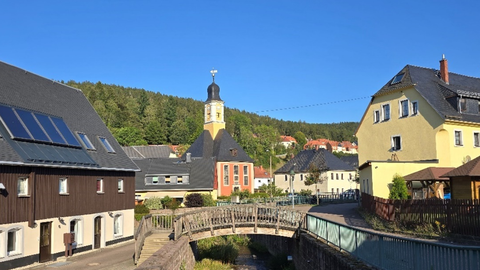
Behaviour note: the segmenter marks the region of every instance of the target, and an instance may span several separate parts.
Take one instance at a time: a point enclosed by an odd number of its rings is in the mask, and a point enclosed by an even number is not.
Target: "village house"
[[[303,150],[279,169],[274,172],[275,181],[275,185],[288,193],[292,193],[293,186],[293,193],[299,193],[302,189],[307,190],[311,190],[314,195],[316,191],[322,194],[339,194],[348,189],[354,189],[358,186],[355,181],[356,169],[341,160],[325,149]],[[323,183],[317,185],[317,190],[315,190],[315,185],[305,185],[305,181],[308,177],[311,164],[323,171],[320,177]]]
[[[185,161],[178,158],[170,147],[165,145],[153,145],[149,146],[133,146],[123,147],[124,151],[135,163],[141,170],[135,174],[135,198],[137,204],[142,204],[144,201],[154,197],[163,198],[168,196],[181,204],[189,193],[202,193],[214,195],[213,198],[216,199],[216,192],[213,192],[214,166],[214,162],[212,158],[198,159],[193,160],[187,156]]]
[[[283,136],[280,136],[280,145],[281,143],[284,147],[285,148],[293,148],[297,143],[296,139],[294,137],[285,135],[281,135]]]
[[[201,134],[181,157],[184,162],[189,155],[192,160],[203,158],[204,159],[214,159],[214,178],[212,179],[214,191],[213,197],[222,196],[229,196],[232,192],[237,191],[247,190],[252,194],[254,190],[254,171],[253,160],[225,129],[224,110],[224,103],[219,94],[220,90],[219,86],[215,83],[215,76],[216,70],[211,70],[213,81],[207,88],[208,97],[205,102],[204,119],[204,130]]]
[[[0,62],[0,269],[10,269],[35,263],[54,260],[65,255],[64,233],[72,233],[70,239],[74,241],[75,253],[104,247],[134,238],[134,208],[135,172],[139,170],[122,149],[84,95],[82,91],[37,75],[25,70]]]
[[[387,198],[389,194],[389,188],[394,175],[398,174],[405,176],[431,167],[452,168],[460,166],[479,156],[480,152],[480,113],[479,109],[480,95],[480,79],[455,73],[449,72],[447,59],[443,58],[440,62],[440,69],[417,67],[408,64],[396,74],[378,91],[373,95],[364,115],[356,132],[359,145],[359,162],[361,191],[380,197]],[[475,190],[477,196],[479,191]]]
[[[254,182],[255,182],[254,186],[254,190],[256,191],[263,185],[268,185],[274,182],[272,177],[263,166],[257,166],[255,167],[254,168]]]

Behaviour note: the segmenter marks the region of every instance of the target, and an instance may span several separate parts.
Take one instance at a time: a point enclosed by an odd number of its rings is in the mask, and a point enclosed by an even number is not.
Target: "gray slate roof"
[[[344,156],[340,157],[340,161],[341,159],[342,161],[356,169],[358,169],[359,166],[358,155],[354,155],[350,156]]]
[[[192,159],[199,158],[210,158],[214,157],[218,161],[254,162],[243,149],[231,136],[225,129],[221,129],[217,134],[214,141],[211,136],[209,131],[205,130],[203,132],[195,141],[190,147],[182,156],[182,160],[185,160],[186,154],[190,152]],[[236,148],[236,155],[232,155],[232,153]]]
[[[418,91],[439,115],[444,119],[452,119],[464,121],[480,123],[480,114],[474,114],[460,113],[445,99],[451,97],[458,97],[461,95],[465,97],[471,97],[476,99],[480,99],[480,78],[476,78],[449,72],[449,84],[446,84],[441,78],[439,70],[407,65],[397,74],[406,73],[400,83],[391,85],[391,80],[386,84],[377,92],[373,96],[374,98],[383,95],[396,91],[401,88],[412,86]]]
[[[138,168],[125,153],[82,92],[82,91],[45,78],[0,61],[0,104],[61,118],[73,133],[82,132],[88,136],[96,150],[92,151],[84,149],[80,149],[30,142],[22,142],[11,139],[4,126],[0,122],[0,164],[15,164],[22,165],[79,168],[128,171],[138,170]],[[97,136],[105,137],[114,149],[116,153],[108,153]],[[94,164],[88,164],[89,160]]]
[[[208,159],[198,159],[194,160],[190,163],[187,163],[177,158],[153,158],[149,159],[145,159],[133,160],[140,167],[141,171],[135,174],[135,191],[160,190],[213,190],[214,170],[214,160],[210,158]],[[145,185],[145,175],[167,175],[171,176],[190,175],[189,184],[179,184]]]
[[[325,149],[322,148],[317,150],[314,149],[310,150],[304,150],[298,153],[294,158],[289,161],[283,166],[274,172],[275,174],[284,173],[289,173],[293,169],[295,173],[308,173],[310,164],[313,163],[319,168],[323,170],[332,171],[340,170],[347,171],[355,171],[355,169],[341,160]]]
[[[165,145],[150,145],[148,146],[132,146],[122,147],[125,152],[130,158],[134,159],[141,158],[139,159],[150,158],[169,158],[170,154],[174,153],[172,149],[169,146]]]

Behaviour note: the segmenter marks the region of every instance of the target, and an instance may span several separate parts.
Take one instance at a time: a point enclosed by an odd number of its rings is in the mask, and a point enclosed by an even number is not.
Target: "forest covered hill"
[[[204,118],[204,102],[192,99],[173,96],[140,89],[100,83],[68,81],[66,85],[81,89],[119,143],[125,146],[134,145],[157,144],[175,144],[189,146],[203,130]],[[294,136],[300,143],[306,139],[326,138],[337,141],[355,141],[353,135],[359,123],[355,122],[349,122],[322,124],[311,124],[302,122],[285,121],[226,107],[225,112],[226,129],[255,161],[276,143],[280,135],[287,135]],[[274,154],[279,154],[283,149],[277,149]]]

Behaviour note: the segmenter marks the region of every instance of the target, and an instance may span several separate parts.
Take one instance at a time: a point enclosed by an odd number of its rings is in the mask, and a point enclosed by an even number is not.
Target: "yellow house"
[[[444,56],[440,63],[440,70],[407,65],[373,95],[364,115],[356,132],[358,138],[361,191],[375,196],[387,198],[389,194],[389,190],[394,174],[406,175],[430,167],[457,167],[480,155],[480,78],[476,78],[448,72],[448,64]]]

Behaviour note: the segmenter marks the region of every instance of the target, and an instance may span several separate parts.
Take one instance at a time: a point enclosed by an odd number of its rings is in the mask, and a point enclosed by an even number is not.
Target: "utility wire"
[[[282,108],[265,110],[257,111],[255,112],[258,113],[268,112],[277,111],[288,110],[299,109],[303,108],[320,106],[332,104],[348,102],[358,100],[369,98],[372,98],[369,96],[365,96],[367,97],[362,97],[349,99],[334,101],[321,103],[308,105],[303,105],[299,106]]]

